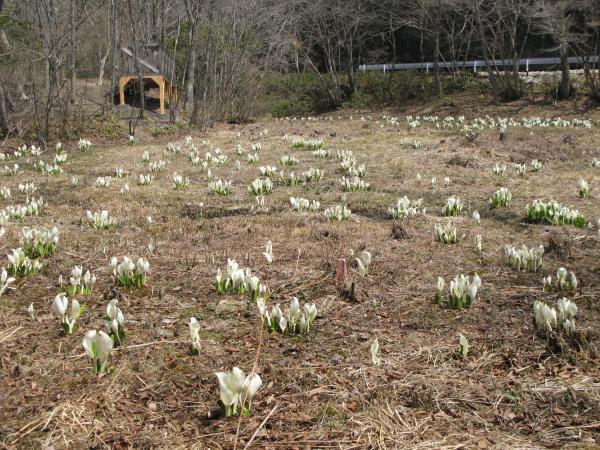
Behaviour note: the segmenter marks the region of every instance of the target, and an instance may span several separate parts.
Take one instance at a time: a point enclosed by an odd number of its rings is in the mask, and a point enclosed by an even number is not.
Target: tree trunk
[[[5,99],[4,89],[2,84],[0,82],[0,135],[7,136],[9,132],[8,118],[7,113]]]
[[[132,2],[129,0],[128,3],[128,7],[131,24],[132,31],[133,49],[133,55],[135,67],[138,74],[138,84],[141,102],[139,114],[139,119],[143,119],[144,117],[145,102],[143,81],[140,64],[139,63],[137,50],[138,48],[138,38],[137,29],[135,25],[136,21],[133,16]],[[146,17],[146,14],[143,15]]]
[[[97,85],[102,87],[103,83],[103,80],[105,71],[105,67],[107,59],[109,55],[110,49],[108,46],[106,52],[103,56],[100,61],[100,64],[98,77],[98,81]]]
[[[185,101],[183,107],[185,108],[187,104],[194,105],[194,88],[195,72],[197,55],[196,54],[196,35],[197,23],[195,20],[192,25],[190,34],[189,51],[188,59],[187,82],[187,89]]]
[[[496,106],[499,103],[497,86],[496,81],[495,75],[492,68],[490,63],[488,49],[486,40],[482,21],[480,11],[480,6],[477,0],[475,0],[474,5],[475,19],[479,35],[480,43],[489,78],[491,91],[493,102]]]
[[[0,135],[4,136],[8,135],[9,130],[5,96],[4,92],[4,88],[0,80]],[[0,29],[0,46],[0,50],[5,51],[9,50],[9,44],[3,29]],[[0,0],[0,12],[2,11],[4,4],[3,0]]]
[[[194,2],[190,0],[185,0],[186,13],[191,25],[188,47],[187,64],[187,78],[186,95],[184,100],[183,107],[185,109],[187,105],[194,105],[194,90],[197,54],[196,43],[196,38],[198,23],[198,5],[194,6]]]
[[[436,29],[434,37],[434,53],[433,57],[434,77],[434,85],[435,83],[434,91],[436,96],[440,96],[442,92],[440,74],[439,64],[440,46],[440,33]]]
[[[571,83],[570,70],[568,60],[567,49],[565,45],[561,45],[560,49],[561,71],[561,81],[559,87],[559,92],[560,98],[565,99],[570,97],[570,91]]]
[[[109,105],[114,106],[114,99],[115,91],[114,91],[117,81],[116,81],[118,65],[118,59],[117,44],[118,40],[117,29],[117,16],[118,18],[117,9],[117,3],[115,0],[111,0],[110,5],[112,9],[112,21],[111,44],[111,56],[112,60],[111,75],[111,84],[109,88],[108,97]]]

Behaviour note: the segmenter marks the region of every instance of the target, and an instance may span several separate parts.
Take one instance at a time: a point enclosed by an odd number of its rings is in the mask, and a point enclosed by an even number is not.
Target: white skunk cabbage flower
[[[242,370],[235,366],[230,372],[219,372],[215,374],[218,378],[220,390],[220,397],[221,401],[225,407],[226,412],[226,416],[235,415],[238,411],[238,407],[243,412],[249,411],[251,401],[258,389],[262,384],[260,377],[256,374],[249,374],[247,377]],[[245,400],[249,401],[247,409],[245,407]]]
[[[273,261],[272,242],[269,240],[266,245],[266,251],[262,254],[270,265]]]
[[[0,276],[0,296],[4,293],[9,286],[11,284],[15,282],[17,280],[13,277],[8,277],[8,273],[4,267],[2,267],[2,270]]]
[[[32,303],[31,303],[28,308],[28,312],[30,316],[31,320],[36,320],[36,313],[34,308],[34,304]]]
[[[381,362],[381,359],[379,355],[379,347],[378,338],[375,338],[372,343],[370,347],[371,359],[374,366],[379,366]]]
[[[578,310],[576,304],[570,300],[566,298],[562,298],[557,302],[558,312],[558,316],[561,321],[570,320],[575,318]]]
[[[252,401],[256,393],[262,384],[262,381],[259,375],[255,373],[251,373],[246,377],[242,386],[242,390],[246,395],[246,399],[248,404],[247,409],[250,410]]]
[[[474,240],[474,248],[477,255],[481,255],[482,253],[482,239],[480,234],[476,234]]]
[[[198,355],[200,350],[200,323],[195,317],[191,317],[189,327],[191,340],[190,351],[193,355]]]
[[[470,346],[467,339],[466,338],[462,333],[459,333],[459,349],[458,353],[462,358],[466,358]]]
[[[557,326],[557,314],[555,309],[550,307],[544,303],[537,300],[533,304],[534,314],[534,322],[536,327],[539,331],[543,333],[547,332],[551,332],[553,328]]]
[[[86,334],[83,340],[83,346],[86,351],[92,360],[94,373],[99,375],[105,372],[108,367],[108,360],[113,348],[113,340],[109,335],[102,331],[90,330]]]
[[[360,255],[360,257],[356,258],[358,269],[359,274],[364,277],[367,276],[369,268],[372,258],[371,253],[365,250]]]
[[[84,308],[80,306],[79,302],[75,299],[72,300],[71,305],[71,318],[69,318],[67,313],[69,301],[65,294],[61,293],[56,296],[53,302],[53,309],[56,315],[60,318],[65,334],[72,334],[75,328],[76,322],[83,312]]]
[[[111,334],[114,338],[118,345],[121,345],[124,338],[124,332],[123,327],[125,320],[121,310],[117,305],[118,301],[117,299],[112,299],[109,303],[106,310],[107,314],[105,319],[105,323]]]

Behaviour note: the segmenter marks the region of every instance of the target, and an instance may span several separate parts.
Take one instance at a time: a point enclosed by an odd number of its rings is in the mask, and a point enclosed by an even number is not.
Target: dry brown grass
[[[63,175],[48,178],[32,170],[33,157],[22,164],[27,172],[18,179],[0,176],[0,185],[11,186],[15,203],[25,202],[15,187],[19,180],[33,179],[50,206],[41,217],[26,218],[25,225],[57,225],[61,233],[59,249],[39,274],[19,280],[15,291],[0,298],[0,380],[0,441],[6,448],[234,448],[244,448],[253,437],[251,448],[485,448],[594,447],[600,428],[600,372],[594,344],[588,352],[551,355],[530,324],[533,300],[559,298],[541,291],[541,277],[563,265],[577,274],[582,289],[573,297],[580,310],[578,328],[599,328],[599,243],[594,231],[561,227],[561,237],[570,241],[570,254],[547,253],[541,274],[520,274],[503,265],[503,244],[547,245],[555,228],[523,223],[525,205],[536,198],[553,199],[580,209],[590,220],[600,217],[600,170],[588,167],[592,156],[600,157],[595,143],[600,136],[598,130],[510,130],[508,142],[499,142],[496,132],[485,132],[475,144],[456,134],[430,129],[413,132],[378,127],[375,123],[344,120],[286,124],[271,122],[245,126],[224,126],[194,140],[208,139],[235,160],[235,144],[249,148],[263,128],[270,129],[258,164],[236,173],[233,162],[211,169],[215,175],[235,182],[234,193],[226,197],[207,195],[206,174],[190,164],[186,155],[162,156],[166,142],[142,142],[133,147],[101,147],[88,154],[71,153]],[[239,420],[202,420],[217,405],[218,389],[214,373],[236,365],[250,371],[260,342],[256,309],[245,297],[217,294],[212,287],[216,267],[224,267],[228,256],[253,269],[273,292],[273,301],[287,304],[292,295],[316,303],[320,314],[309,337],[264,336],[257,368],[264,382],[250,417]],[[126,317],[127,343],[112,355],[112,374],[95,378],[80,343],[86,330],[102,328],[106,301],[102,296],[114,287],[107,264],[112,255],[144,256],[150,260],[151,274],[146,288],[121,290],[120,305]],[[346,194],[353,216],[347,223],[329,224],[321,215],[290,213],[288,205],[290,194],[320,201],[324,207],[340,202],[338,161],[314,159],[309,152],[293,150],[280,138],[284,135],[324,137],[328,150],[350,149],[369,172],[370,192]],[[67,276],[75,263],[98,274],[98,284],[74,336],[63,336],[51,309],[59,275]],[[326,170],[323,181],[296,188],[278,187],[267,199],[267,211],[257,211],[246,187],[262,164],[278,165],[282,154],[295,154],[300,161],[295,173],[317,166]],[[483,281],[481,300],[472,308],[458,312],[432,304],[438,274],[448,279],[459,273],[479,273]],[[371,274],[364,280],[350,270],[361,300],[353,304],[341,298],[334,274],[337,258],[364,247],[374,253]],[[445,222],[440,210],[449,194],[459,194],[468,210],[454,221],[467,238],[458,246],[446,246],[433,241],[433,224]],[[385,211],[401,196],[423,197],[429,214],[404,222],[405,239],[395,239]],[[492,176],[493,163],[529,162],[534,157],[545,163],[541,172],[522,179],[512,175],[502,179]],[[151,187],[136,186],[137,174],[147,172],[140,159],[145,149],[168,162]],[[95,231],[85,224],[85,210],[108,209],[121,223],[112,231]],[[123,179],[104,189],[95,187],[96,176],[112,174],[116,166],[129,170],[130,195],[119,195]],[[203,347],[198,358],[188,354],[188,322],[191,315],[201,316]],[[487,199],[502,185],[514,193],[510,207],[488,210]],[[21,224],[10,223],[2,243],[2,255],[17,246]],[[175,171],[190,177],[192,186],[186,191],[172,191],[170,175]],[[378,336],[384,364],[376,368],[370,364],[369,345]],[[465,361],[456,357],[459,331],[469,338],[471,350]],[[585,177],[592,188],[590,199],[577,198],[577,179]],[[260,253],[268,239],[272,240],[276,262],[268,266]],[[474,234],[483,234],[484,255],[478,258],[471,249]],[[41,316],[33,323],[25,311],[31,301]],[[482,225],[477,227],[469,217],[474,208],[481,212]],[[420,139],[425,145],[417,151],[400,143]],[[198,201],[205,202],[204,218],[192,213]],[[70,175],[81,176],[80,188],[70,188]],[[449,188],[441,186],[444,175],[452,177]],[[566,133],[573,137],[573,146],[562,143]],[[428,183],[436,175],[438,187]]]

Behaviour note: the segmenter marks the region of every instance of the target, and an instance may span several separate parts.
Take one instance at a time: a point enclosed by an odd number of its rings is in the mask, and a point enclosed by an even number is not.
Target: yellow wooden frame
[[[160,114],[165,114],[165,93],[168,94],[168,100],[169,104],[177,104],[178,92],[177,86],[173,85],[161,75],[142,75],[142,84],[144,80],[151,80],[158,85],[159,89],[160,110]],[[138,79],[140,78],[135,75],[122,75],[119,80],[119,95],[120,105],[125,105],[125,87],[130,81]]]

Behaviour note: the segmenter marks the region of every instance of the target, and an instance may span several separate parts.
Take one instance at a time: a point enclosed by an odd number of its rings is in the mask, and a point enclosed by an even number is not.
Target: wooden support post
[[[128,81],[128,77],[120,77],[119,82],[119,93],[120,105],[125,105],[125,97],[124,88]]]
[[[158,81],[159,81],[159,87],[160,107],[160,114],[163,115],[165,114],[165,82],[164,78],[160,77]]]

